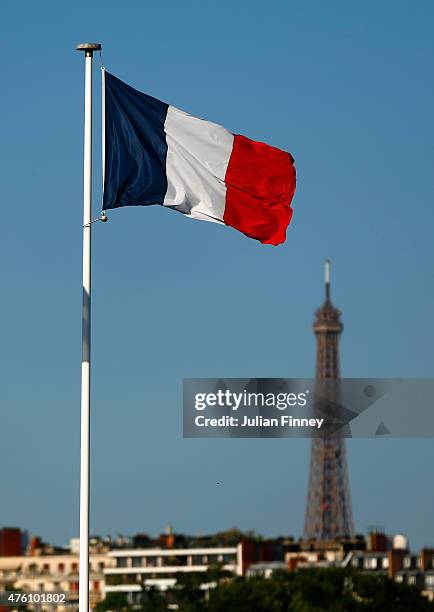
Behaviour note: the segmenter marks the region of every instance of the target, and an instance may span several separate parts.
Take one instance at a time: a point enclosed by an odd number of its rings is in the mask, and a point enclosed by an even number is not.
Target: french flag
[[[232,134],[222,126],[190,115],[174,107],[136,90],[105,71],[105,164],[103,210],[126,206],[158,204],[178,211],[192,218],[220,223],[235,228],[246,235],[263,243],[277,245],[285,241],[287,228],[292,216],[291,202],[296,188],[296,175],[293,157],[288,153],[272,146],[251,140],[245,136]]]

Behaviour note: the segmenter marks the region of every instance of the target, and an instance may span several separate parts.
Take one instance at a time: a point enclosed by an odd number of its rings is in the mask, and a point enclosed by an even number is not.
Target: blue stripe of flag
[[[103,204],[103,209],[109,209],[123,206],[163,204],[167,188],[166,165],[167,145],[164,127],[168,108],[167,104],[136,90],[106,71],[105,76],[105,174]]]

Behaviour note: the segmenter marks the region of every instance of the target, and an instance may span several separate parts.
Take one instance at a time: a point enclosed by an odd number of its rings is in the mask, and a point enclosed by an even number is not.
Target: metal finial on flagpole
[[[89,52],[93,54],[94,51],[99,51],[102,49],[102,45],[98,43],[81,43],[76,46],[76,50],[81,51]]]
[[[82,362],[81,385],[81,429],[80,462],[80,553],[79,576],[79,612],[89,612],[89,513],[90,491],[90,422],[91,340],[91,235],[92,213],[92,61],[94,51],[100,51],[102,47],[99,43],[85,43],[77,45],[76,49],[85,52],[85,103],[84,126],[84,165],[83,188],[83,295],[82,318]]]

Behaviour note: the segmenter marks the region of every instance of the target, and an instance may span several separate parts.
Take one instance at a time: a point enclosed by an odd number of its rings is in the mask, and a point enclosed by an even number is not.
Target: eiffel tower
[[[305,519],[304,538],[325,541],[354,536],[354,528],[346,452],[345,438],[338,434],[332,434],[326,437],[312,438],[309,486]],[[319,386],[326,379],[338,380],[340,376],[339,353],[339,338],[343,328],[341,313],[332,303],[330,295],[330,261],[325,261],[325,301],[317,311],[313,327],[317,341],[316,381]]]

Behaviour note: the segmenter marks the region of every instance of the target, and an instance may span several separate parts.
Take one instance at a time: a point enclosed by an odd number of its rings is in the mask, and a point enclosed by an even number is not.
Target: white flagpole
[[[85,43],[77,46],[77,50],[85,51],[85,106],[84,129],[84,181],[83,202],[84,206],[83,221],[83,298],[82,321],[82,363],[81,386],[81,442],[80,465],[80,550],[79,579],[79,612],[89,612],[89,512],[90,490],[90,386],[91,364],[90,346],[91,340],[91,239],[92,207],[92,66],[93,52],[101,49],[101,44]]]

